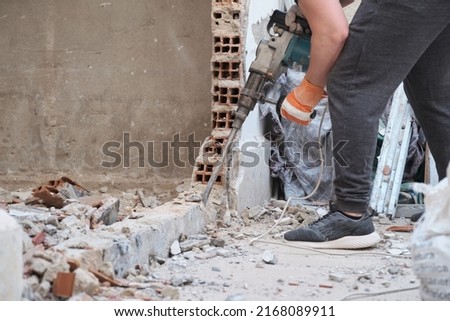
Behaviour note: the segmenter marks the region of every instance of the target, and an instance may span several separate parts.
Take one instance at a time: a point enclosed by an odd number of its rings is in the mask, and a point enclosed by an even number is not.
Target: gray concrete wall
[[[155,141],[153,160],[161,160],[162,141],[171,141],[178,132],[182,141],[194,132],[196,141],[201,142],[210,132],[211,77],[210,72],[211,44],[211,2],[202,0],[43,0],[0,0],[0,175],[23,175],[27,177],[49,175],[57,172],[87,179],[96,175],[102,177],[117,176],[126,179],[141,179],[159,175],[167,177],[190,177],[193,163],[188,165],[187,148],[182,148],[180,158],[187,165],[182,168],[174,164],[172,148],[169,148],[169,167],[157,168],[148,164],[148,141]],[[145,149],[130,148],[129,168],[124,168],[124,133],[129,133],[130,140],[140,142]],[[110,158],[102,150],[104,144],[112,141],[118,142],[108,147]],[[108,163],[112,168],[101,166],[102,162]],[[144,162],[144,168],[139,168],[139,161]],[[119,154],[123,163],[117,164]]]

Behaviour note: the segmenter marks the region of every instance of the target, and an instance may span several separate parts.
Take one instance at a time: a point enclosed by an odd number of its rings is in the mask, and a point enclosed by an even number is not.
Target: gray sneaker
[[[359,219],[353,219],[348,217],[337,211],[332,211],[313,223],[305,227],[290,231],[284,234],[284,239],[288,241],[296,241],[299,245],[321,249],[358,249],[371,247],[375,245],[380,241],[380,237],[375,230],[370,216],[366,213]]]

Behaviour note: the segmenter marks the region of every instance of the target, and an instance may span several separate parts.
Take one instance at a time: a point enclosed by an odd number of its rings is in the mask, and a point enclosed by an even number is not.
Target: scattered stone
[[[197,194],[190,194],[186,196],[185,199],[186,202],[195,202],[197,203],[202,201],[202,199],[201,195]]]
[[[58,261],[49,266],[43,276],[43,280],[50,281],[48,282],[53,282],[57,276],[58,272],[68,272],[70,271],[70,267],[68,263],[66,261],[62,260],[58,260]]]
[[[37,258],[33,259],[31,266],[33,273],[39,276],[43,276],[44,274],[47,270],[52,264],[52,263],[48,261],[41,258]]]
[[[244,295],[242,294],[233,294],[235,295],[231,295],[226,298],[225,301],[245,301],[246,299]]]
[[[231,226],[232,222],[231,213],[228,209],[223,215],[223,216],[222,220],[224,225],[228,227]]]
[[[217,253],[218,256],[226,258],[231,256],[232,255],[232,251],[225,249],[219,249],[218,248]]]
[[[267,212],[266,208],[262,207],[254,207],[250,209],[249,208],[248,218],[251,219],[257,220],[258,219],[262,216]]]
[[[34,301],[39,299],[41,299],[36,297],[36,292],[40,284],[39,279],[36,275],[33,275],[29,277],[24,279],[23,290],[22,295],[22,299],[27,300]]]
[[[396,275],[400,273],[401,272],[399,267],[397,266],[392,266],[388,268],[388,272],[393,275]]]
[[[284,209],[284,206],[285,208],[287,202],[284,200],[278,200],[272,199],[271,201],[271,205],[276,207],[280,209]]]
[[[103,194],[108,192],[108,187],[106,186],[104,186],[100,188],[99,191],[99,192]]]
[[[290,217],[283,217],[283,218],[279,220],[274,220],[276,221],[274,222],[278,224],[278,226],[285,226],[292,225],[293,223],[293,219]]]
[[[330,273],[329,276],[329,280],[336,282],[343,282],[344,278],[342,275],[334,273]]]
[[[116,198],[109,198],[103,201],[103,205],[97,210],[93,213],[93,224],[97,224],[101,222],[106,225],[110,225],[116,222],[117,220],[120,207],[120,200]]]
[[[74,294],[81,293],[86,293],[91,296],[96,294],[98,293],[100,289],[100,285],[98,279],[91,273],[81,268],[79,268],[74,272],[75,274],[74,290]]]
[[[358,281],[362,283],[368,283],[366,282],[374,283],[372,274],[368,273],[364,273],[359,275],[358,276]]]
[[[36,292],[41,298],[41,300],[44,300],[48,298],[50,294],[51,287],[51,283],[49,281],[43,280],[39,285],[36,291]]]
[[[83,240],[77,239],[70,239],[65,242],[65,246],[68,248],[73,249],[89,249],[90,247],[89,243]]]
[[[40,258],[47,261],[51,263],[53,263],[54,259],[53,258],[50,254],[50,253],[42,251],[38,251],[33,254],[34,259],[35,258]]]
[[[179,291],[177,288],[170,286],[166,286],[158,291],[163,298],[167,299],[178,300],[179,298]]]
[[[48,224],[44,226],[44,232],[52,236],[53,235],[57,233],[57,227],[53,225]]]
[[[402,255],[404,252],[404,250],[400,249],[389,249],[388,252],[389,254],[394,255]]]
[[[162,265],[166,263],[166,259],[162,257],[155,257],[156,262],[161,265]]]
[[[143,206],[143,207],[150,208],[154,208],[160,205],[161,205],[156,196],[153,195],[149,196],[145,196],[143,191],[142,190],[138,190],[137,192],[140,200]]]
[[[210,269],[214,272],[221,272],[221,269],[217,267],[214,266]]]
[[[58,219],[54,216],[52,216],[54,215],[50,216],[46,219],[45,223],[48,225],[52,225],[56,227],[60,226],[59,225]]]
[[[192,236],[187,239],[179,244],[180,247],[182,252],[186,252],[191,250],[195,247],[199,248],[210,243],[210,239],[206,236],[202,235],[197,235],[199,236]]]
[[[103,262],[99,268],[98,271],[103,274],[112,279],[116,278],[115,277],[115,273],[113,265],[111,262]]]
[[[170,281],[171,285],[177,287],[190,284],[194,281],[193,277],[189,275],[177,275],[173,277],[172,277]]]
[[[211,251],[196,254],[195,257],[196,258],[201,260],[205,260],[213,258],[217,256],[217,251],[215,250]]]
[[[384,238],[389,239],[394,239],[396,238],[396,234],[393,232],[384,232],[383,234]]]
[[[173,256],[180,254],[181,254],[182,250],[180,246],[180,244],[178,240],[176,240],[171,244],[170,249],[170,254]]]
[[[22,237],[23,253],[25,253],[31,250],[33,247],[32,239],[28,236],[28,234],[23,231],[22,232]]]
[[[72,227],[83,226],[85,225],[79,218],[74,215],[75,216],[69,216],[63,219],[61,222],[65,227]]]
[[[261,257],[264,263],[265,262],[267,264],[276,264],[277,260],[276,256],[269,250],[265,250],[267,251],[264,251]]]
[[[213,238],[210,243],[212,246],[217,247],[223,248],[224,247],[226,243],[224,239],[217,238]]]

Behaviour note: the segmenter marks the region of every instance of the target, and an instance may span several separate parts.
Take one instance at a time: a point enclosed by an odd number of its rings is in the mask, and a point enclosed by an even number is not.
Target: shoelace
[[[322,222],[328,219],[331,215],[335,213],[336,212],[330,212],[326,214],[317,220],[315,221],[310,224],[309,225],[309,226],[313,226],[319,224],[317,223]]]

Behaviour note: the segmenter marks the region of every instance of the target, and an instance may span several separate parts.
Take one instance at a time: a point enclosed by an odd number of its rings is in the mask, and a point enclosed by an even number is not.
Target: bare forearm
[[[341,4],[338,0],[300,0],[299,5],[302,12],[308,21],[312,30],[311,49],[311,59],[309,68],[306,74],[306,78],[313,84],[323,87],[326,85],[328,74],[336,61],[344,45],[348,35],[348,22],[344,14]]]

